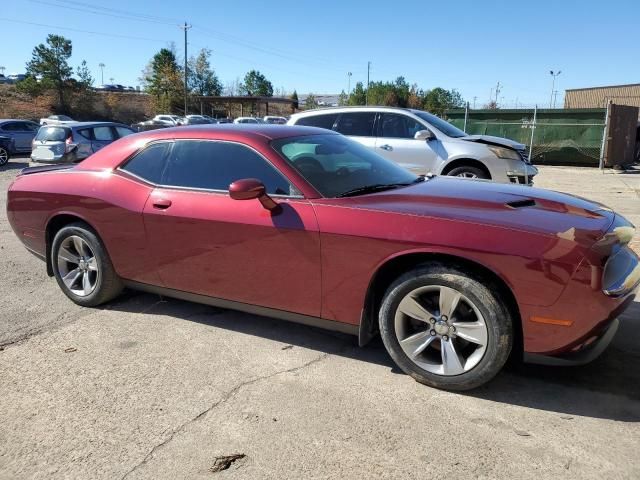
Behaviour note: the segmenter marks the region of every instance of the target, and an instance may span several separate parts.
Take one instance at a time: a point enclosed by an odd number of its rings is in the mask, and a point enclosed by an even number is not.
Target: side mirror
[[[431,131],[427,130],[421,130],[417,132],[416,132],[414,136],[414,139],[419,140],[427,140],[425,141],[431,140],[435,138],[434,134]]]
[[[249,178],[235,181],[229,187],[229,194],[232,199],[237,200],[243,200],[258,199],[264,208],[270,210],[277,209],[278,205],[266,192],[265,186],[260,180]]]

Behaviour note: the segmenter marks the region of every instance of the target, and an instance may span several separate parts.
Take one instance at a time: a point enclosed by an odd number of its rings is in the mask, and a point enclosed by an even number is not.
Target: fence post
[[[609,134],[609,128],[612,100],[609,100],[607,104],[605,115],[605,122],[603,132],[603,137],[601,145],[601,149],[599,163],[599,169],[603,172],[604,167],[605,147],[606,149],[607,138]]]
[[[531,164],[532,160],[532,155],[534,138],[534,134],[536,126],[537,118],[537,105],[534,106],[534,111],[530,141],[530,145],[528,157],[528,164]],[[528,165],[525,165],[525,185],[528,185]]]
[[[469,102],[466,102],[465,109],[465,113],[463,130],[466,134],[467,130],[467,125],[469,110]]]

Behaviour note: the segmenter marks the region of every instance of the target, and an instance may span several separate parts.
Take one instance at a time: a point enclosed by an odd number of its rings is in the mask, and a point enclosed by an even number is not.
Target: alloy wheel
[[[63,282],[72,293],[78,296],[85,297],[91,294],[95,289],[99,278],[100,272],[97,260],[92,250],[87,241],[76,235],[72,235],[63,240],[58,251],[57,258],[58,271]]]
[[[395,333],[400,346],[409,359],[419,367],[431,373],[446,376],[460,375],[474,368],[480,361],[486,352],[488,341],[488,331],[486,321],[476,305],[459,291],[451,287],[434,285],[417,288],[410,292],[400,301],[395,316]]]
[[[467,171],[463,171],[456,175],[458,177],[473,179],[477,179],[478,177],[475,173]]]
[[[0,148],[0,166],[6,164],[8,161],[9,157],[8,153],[4,148]]]

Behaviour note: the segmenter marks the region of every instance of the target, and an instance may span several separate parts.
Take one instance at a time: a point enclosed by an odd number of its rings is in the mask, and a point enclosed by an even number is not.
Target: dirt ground
[[[0,194],[0,402],[0,479],[275,478],[475,478],[562,479],[640,478],[640,304],[636,303],[622,318],[620,330],[609,349],[591,365],[575,368],[524,366],[503,371],[490,385],[466,394],[447,393],[420,385],[393,366],[380,341],[359,349],[351,337],[270,319],[130,291],[102,309],[83,309],[72,304],[46,275],[43,263],[28,253],[13,234],[6,219],[6,194]],[[602,174],[592,169],[542,167],[536,185],[574,193],[605,202],[640,225],[640,174]],[[3,192],[25,162],[17,159],[0,170],[0,188]]]

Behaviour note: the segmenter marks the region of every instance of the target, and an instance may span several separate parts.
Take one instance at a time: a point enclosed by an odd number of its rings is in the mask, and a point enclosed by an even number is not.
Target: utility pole
[[[476,104],[477,96],[474,96],[473,99],[473,109],[477,108],[476,107]]]
[[[187,44],[187,33],[188,29],[192,28],[192,25],[188,25],[185,20],[184,25],[178,27],[184,30],[184,114],[186,118],[187,113],[188,89],[187,81],[188,81]]]
[[[352,72],[348,72],[348,86],[347,95],[350,95],[350,84],[351,80]]]
[[[101,84],[104,85],[104,68],[106,65],[102,62],[98,65],[101,70]]]
[[[4,66],[0,66],[0,74],[4,75],[5,68]]]
[[[562,73],[559,69],[558,71],[554,73],[554,71],[550,69],[550,74],[552,77],[552,85],[550,101],[550,108],[553,108],[554,98],[555,85],[556,77],[560,75]]]
[[[498,80],[497,85],[495,91],[495,103],[497,109],[498,103],[498,96],[501,90],[501,86],[499,81]]]
[[[366,105],[370,104],[369,103],[369,95],[370,75],[370,69],[371,63],[372,62],[368,61],[367,68],[367,81],[366,100]]]

